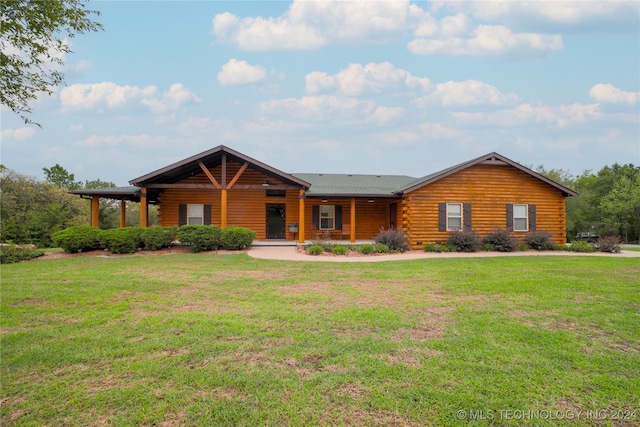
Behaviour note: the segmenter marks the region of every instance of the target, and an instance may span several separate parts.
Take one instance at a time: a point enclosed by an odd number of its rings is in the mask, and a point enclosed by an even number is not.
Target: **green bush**
[[[575,241],[570,244],[567,249],[568,250],[573,252],[577,252],[584,253],[594,252],[597,250],[595,246],[589,242],[580,240],[581,241]]]
[[[596,243],[596,247],[603,252],[618,253],[621,251],[622,239],[618,236],[603,236],[598,239]]]
[[[223,229],[221,233],[221,243],[224,248],[230,250],[240,250],[250,246],[256,237],[255,231],[244,227],[232,226]]]
[[[307,254],[312,255],[319,255],[323,253],[324,253],[324,249],[322,246],[314,244],[307,247],[306,250]]]
[[[105,248],[109,249],[112,253],[119,254],[133,253],[144,245],[141,238],[142,230],[140,227],[126,227],[124,228],[116,228],[104,230],[100,233],[100,241]]]
[[[498,229],[493,232],[485,237],[482,242],[484,244],[489,244],[494,246],[494,250],[501,252],[509,252],[514,251],[517,246],[517,242],[510,234],[507,230],[503,229]]]
[[[373,239],[376,244],[383,244],[387,246],[389,251],[396,251],[403,252],[409,249],[409,243],[408,238],[402,229],[392,227],[386,231],[383,227],[377,236]]]
[[[165,227],[157,226],[142,228],[141,238],[146,249],[153,250],[157,250],[171,245],[175,238],[176,232],[176,227],[169,226]]]
[[[543,250],[553,250],[558,248],[555,242],[551,240],[551,233],[544,231],[537,231],[529,233],[525,237],[525,241],[529,248],[540,251]]]
[[[372,254],[376,252],[376,247],[372,244],[364,244],[358,247],[358,251],[363,254]]]
[[[54,246],[62,248],[66,253],[74,253],[89,250],[93,250],[100,247],[100,243],[99,238],[101,230],[96,227],[88,226],[76,226],[67,228],[57,232],[52,235],[52,239]]]
[[[481,246],[481,250],[484,251],[493,251],[495,250],[495,246],[493,244],[489,243],[483,243]]]
[[[221,231],[220,227],[212,225],[186,225],[179,227],[176,233],[178,240],[182,243],[192,245],[192,252],[198,252],[210,250],[216,250],[220,245],[221,235]]]
[[[336,255],[346,255],[348,251],[348,247],[343,245],[337,245],[332,248],[331,252]]]
[[[444,248],[443,245],[436,243],[428,243],[424,245],[423,246],[422,250],[426,252],[430,252],[439,253],[444,252]]]
[[[454,247],[456,252],[474,252],[478,250],[481,244],[480,238],[477,235],[474,230],[462,230],[460,231],[452,231],[449,236],[445,244]]]
[[[39,249],[30,248],[13,245],[0,245],[0,264],[4,264],[15,263],[22,261],[29,260],[42,256],[45,252],[43,250]]]
[[[387,245],[383,243],[376,243],[375,246],[375,252],[378,253],[388,253],[391,251],[388,245]]]

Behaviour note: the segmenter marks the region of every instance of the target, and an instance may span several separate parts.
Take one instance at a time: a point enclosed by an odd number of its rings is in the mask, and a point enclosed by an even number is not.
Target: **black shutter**
[[[203,224],[206,225],[210,225],[211,223],[211,218],[212,206],[209,204],[205,204],[204,207],[204,213]]]
[[[187,224],[187,205],[185,204],[180,204],[179,207],[179,226],[182,226]]]
[[[342,229],[342,206],[340,205],[336,205],[335,208],[335,229],[340,230]]]
[[[463,207],[464,209],[463,213],[464,223],[464,230],[470,231],[472,228],[472,214],[471,203],[464,203]]]
[[[506,205],[507,225],[507,230],[509,231],[513,231],[513,204],[508,204]]]
[[[439,203],[438,208],[438,229],[441,233],[442,232],[446,231],[446,203]]]
[[[536,205],[534,204],[530,204],[529,207],[529,231],[535,232],[536,230]]]
[[[318,230],[319,226],[319,206],[312,206],[312,222]]]

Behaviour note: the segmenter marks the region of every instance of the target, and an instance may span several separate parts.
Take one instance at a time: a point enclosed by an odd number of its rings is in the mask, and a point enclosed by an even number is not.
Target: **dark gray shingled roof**
[[[292,175],[311,184],[311,186],[306,193],[310,196],[359,196],[364,197],[397,196],[396,192],[400,189],[414,182],[417,178],[403,175],[375,175],[353,174],[324,174],[302,173],[294,173]]]

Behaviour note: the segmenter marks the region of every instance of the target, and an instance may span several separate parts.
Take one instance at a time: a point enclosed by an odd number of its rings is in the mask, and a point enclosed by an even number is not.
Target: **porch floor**
[[[297,246],[301,244],[296,240],[254,240],[252,246],[262,247],[269,246],[273,247],[278,246]],[[335,244],[352,245],[373,244],[373,240],[356,240],[355,243],[352,243],[348,240],[335,240],[331,239],[326,241]],[[307,240],[304,243],[304,245],[315,243],[317,241]]]

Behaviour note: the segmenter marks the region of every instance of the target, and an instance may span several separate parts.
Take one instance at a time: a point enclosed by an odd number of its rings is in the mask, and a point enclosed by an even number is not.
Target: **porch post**
[[[123,228],[126,226],[126,200],[122,199],[124,200],[121,200],[120,213],[120,227]]]
[[[99,227],[99,203],[100,197],[98,196],[93,196],[91,200],[91,226],[95,227]]]
[[[220,226],[223,230],[227,225],[227,191],[224,187],[221,191],[221,222]]]
[[[356,207],[355,198],[351,198],[350,217],[351,228],[350,241],[351,243],[355,243],[356,237],[355,239],[356,229]]]
[[[143,187],[141,190],[140,201],[140,227],[148,227],[148,214],[147,193],[147,189]]]
[[[298,242],[304,245],[305,239],[305,191],[300,189],[299,196],[299,219]]]

